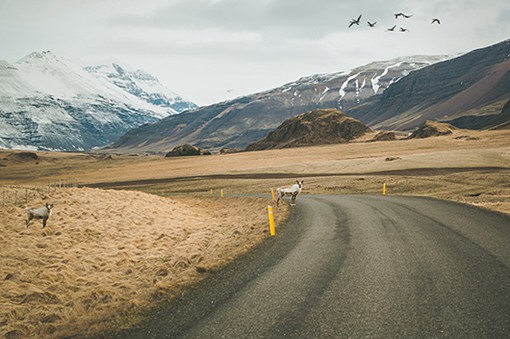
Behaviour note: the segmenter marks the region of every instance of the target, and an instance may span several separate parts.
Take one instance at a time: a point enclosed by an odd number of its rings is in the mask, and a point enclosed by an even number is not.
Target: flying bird
[[[410,31],[406,28],[400,27],[400,32],[408,32]]]
[[[413,16],[414,15],[407,15],[401,12],[397,13],[394,14],[394,15],[397,20],[399,16],[401,16],[405,18],[409,18]]]
[[[360,20],[362,16],[361,13],[357,19],[352,19],[348,27],[350,28],[351,26],[355,24],[358,25],[360,24]]]
[[[375,26],[377,22],[374,22],[372,23],[368,21],[367,22],[370,27],[374,27]]]
[[[394,31],[396,27],[396,25],[395,25],[392,27],[387,29],[386,31]]]
[[[436,24],[441,24],[440,20],[438,18],[434,18],[434,20],[433,18],[431,24],[438,23]]]

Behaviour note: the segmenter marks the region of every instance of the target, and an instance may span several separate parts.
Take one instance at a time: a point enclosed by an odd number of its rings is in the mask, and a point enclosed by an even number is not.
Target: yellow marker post
[[[220,197],[223,198],[224,196],[224,192],[222,188],[220,192]]]
[[[269,204],[268,207],[268,216],[269,222],[270,234],[271,236],[275,236],[275,226],[273,209]]]
[[[386,183],[383,183],[382,194],[385,195],[386,195]]]
[[[271,188],[271,192],[272,200],[275,201],[276,200],[275,195],[274,188]]]
[[[214,193],[213,189],[210,189],[210,195],[213,195]]]

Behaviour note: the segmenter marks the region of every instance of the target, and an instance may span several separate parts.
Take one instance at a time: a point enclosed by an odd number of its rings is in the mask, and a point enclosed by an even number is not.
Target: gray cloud
[[[147,15],[122,15],[112,20],[112,25],[129,26],[192,29],[205,29],[216,28],[228,31],[245,31],[258,32],[262,34],[279,33],[285,36],[299,36],[305,38],[318,38],[346,28],[351,18],[356,17],[363,11],[367,17],[377,18],[382,12],[386,17],[382,21],[391,19],[393,12],[377,0],[366,0],[362,6],[353,6],[350,2],[334,0],[266,0],[261,1],[239,0],[225,0],[213,2],[206,0],[179,0],[158,9]]]
[[[315,73],[342,71],[368,62],[415,54],[451,54],[468,51],[495,43],[510,37],[510,2],[499,0],[348,0],[146,0],[142,2],[138,0],[0,0],[0,59],[14,61],[33,51],[50,49],[63,56],[81,58],[85,60],[99,60],[114,57],[134,66],[152,72],[173,90],[205,104],[225,99],[226,89],[233,89],[237,95],[265,89]],[[406,26],[412,31],[408,34],[388,33],[384,30],[395,24]],[[362,25],[348,29],[349,20],[363,14]],[[400,11],[414,15],[410,20],[395,19],[393,14]],[[443,24],[430,26],[431,17],[440,17]],[[373,30],[366,25],[367,20],[378,22]]]

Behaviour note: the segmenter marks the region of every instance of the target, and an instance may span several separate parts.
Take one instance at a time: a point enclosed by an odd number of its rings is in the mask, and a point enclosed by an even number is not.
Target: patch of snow
[[[344,97],[346,93],[345,90],[347,87],[350,81],[358,77],[361,73],[362,72],[359,72],[347,78],[348,79],[344,82],[339,90],[339,97],[338,101],[341,101],[343,97]]]
[[[374,92],[374,94],[377,94],[379,90],[380,87],[379,82],[381,78],[388,74],[389,70],[389,69],[401,66],[402,62],[397,62],[399,63],[393,64],[385,68],[381,75],[375,77],[371,80],[372,86],[372,88]]]
[[[321,98],[320,96],[319,101],[320,103],[327,94],[330,89],[330,88],[326,86],[326,87],[322,93]]]

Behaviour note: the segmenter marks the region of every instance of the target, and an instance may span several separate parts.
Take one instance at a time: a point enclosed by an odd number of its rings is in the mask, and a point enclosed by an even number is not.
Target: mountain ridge
[[[414,56],[376,62],[341,72],[308,76],[272,89],[207,106],[188,112],[168,117],[155,124],[144,125],[127,133],[107,147],[119,151],[165,152],[175,146],[186,143],[197,145],[203,149],[218,150],[225,147],[236,148],[244,148],[249,144],[265,136],[289,117],[320,108],[337,108],[345,111],[364,102],[377,93],[383,92],[387,87],[403,78],[413,71],[445,59],[448,56]]]
[[[501,111],[504,105],[510,97],[510,39],[493,45],[477,49],[452,59],[446,60],[414,72],[365,105],[353,108],[348,113],[375,128],[390,129],[410,129],[418,126],[426,120],[441,120],[448,121],[467,115],[497,114]]]

